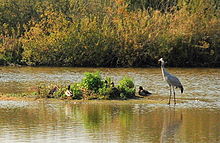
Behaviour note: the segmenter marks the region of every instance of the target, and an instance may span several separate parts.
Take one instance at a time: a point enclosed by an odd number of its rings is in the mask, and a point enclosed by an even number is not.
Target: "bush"
[[[63,98],[67,97],[65,93],[65,91],[68,89],[65,87],[61,87],[58,89],[59,90],[55,92],[52,97],[55,98]]]
[[[0,41],[0,65],[2,64],[6,65],[11,63],[18,64],[22,64],[20,63],[22,58],[22,56],[21,55],[23,51],[21,43],[18,39],[8,38],[4,38],[4,42],[2,44]],[[1,40],[1,36],[0,38]]]
[[[99,92],[101,100],[102,99],[109,99],[111,91],[111,88],[102,87],[104,88],[99,88]]]
[[[135,96],[135,88],[121,87],[120,89],[119,87],[120,97],[123,99],[134,98]]]
[[[112,80],[111,78],[106,78],[107,83],[105,83],[106,85],[101,88],[99,88],[99,94],[105,98],[106,99],[126,99],[135,97],[135,92],[134,83],[132,79],[127,77],[124,77],[120,82],[119,80],[119,84],[118,86],[114,86],[114,88],[111,84]]]
[[[76,84],[71,85],[70,90],[72,91],[73,95],[73,99],[82,99],[83,97],[82,98],[83,94],[83,93],[81,89],[81,85],[78,83],[74,83]]]
[[[91,73],[87,72],[86,74],[85,72],[85,76],[82,81],[82,86],[87,89],[96,92],[94,93],[98,93],[99,88],[102,88],[104,84],[103,83],[101,76],[99,72]]]
[[[73,94],[72,100],[73,99],[121,99],[125,99],[134,98],[135,96],[135,92],[134,83],[132,79],[131,78],[125,77],[120,81],[119,80],[119,85],[116,85],[116,86],[112,84],[113,80],[109,77],[108,77],[103,81],[99,71],[98,73],[98,71],[94,73],[88,73],[90,72],[85,73],[85,77],[83,78],[81,83],[74,83],[70,85],[70,90]],[[50,91],[56,87],[55,85],[45,86],[47,85],[42,85],[38,86],[38,91],[36,91],[39,95],[40,97],[57,98],[66,98],[65,91],[67,90],[67,86],[60,85],[56,86],[59,87],[57,91],[50,95],[49,94]]]
[[[220,21],[219,12],[220,2],[216,0],[124,0],[106,0],[108,1],[99,0],[95,3],[91,1],[85,1],[81,2],[74,0],[43,0],[39,1],[23,0],[13,0],[9,1],[2,1],[0,7],[0,65],[13,62],[14,63],[37,66],[41,65],[54,66],[67,66],[120,67],[125,67],[156,66],[158,58],[167,57],[168,66],[210,66],[214,65],[219,66],[220,61],[219,42],[220,31],[218,30]]]
[[[119,81],[119,87],[122,88],[134,88],[134,83],[132,79],[128,77],[124,77],[123,79]]]
[[[135,97],[135,92],[134,83],[132,79],[127,77],[125,77],[120,81],[119,82],[119,86],[118,84],[120,95],[120,97],[123,99],[131,98]]]

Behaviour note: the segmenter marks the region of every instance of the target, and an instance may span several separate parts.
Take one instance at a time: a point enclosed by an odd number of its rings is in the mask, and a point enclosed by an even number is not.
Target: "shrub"
[[[103,86],[103,82],[101,76],[99,72],[91,73],[87,72],[86,74],[85,72],[85,76],[82,81],[82,86],[87,89],[90,90],[95,91],[93,92],[98,93],[99,88],[102,88]]]
[[[99,89],[99,94],[103,96],[104,99],[121,99],[120,94],[120,92],[118,88],[114,87],[107,87],[109,88],[104,87]]]
[[[112,89],[104,87],[103,88],[99,88],[99,92],[101,100],[102,99],[109,99],[110,94],[110,90]]]
[[[4,38],[4,42],[0,43],[0,63],[1,65],[6,64],[4,65],[12,63],[19,64],[20,64],[21,58],[22,60],[21,54],[23,51],[21,43],[18,39],[8,38]],[[1,36],[0,38],[1,40]]]
[[[128,77],[124,77],[123,79],[119,81],[119,87],[128,88],[134,88],[134,83],[132,79]]]
[[[105,83],[106,85],[101,88],[99,88],[99,94],[105,98],[106,99],[124,99],[133,98],[135,95],[135,91],[134,84],[132,79],[127,77],[124,77],[120,82],[119,80],[119,85],[114,87],[113,88],[111,84],[112,80],[111,78],[106,78],[107,83]]]
[[[55,92],[53,96],[55,98],[65,98],[66,97],[65,92],[65,91],[68,89],[64,87],[60,87],[58,90],[58,91]]]
[[[71,85],[70,90],[72,91],[73,95],[73,99],[82,99],[83,97],[82,98],[83,94],[83,93],[81,89],[81,85],[78,83],[74,83],[76,84]]]
[[[88,73],[90,72],[85,73],[85,76],[80,83],[75,83],[70,85],[70,90],[73,94],[73,99],[121,99],[125,99],[132,98],[135,96],[135,92],[134,83],[132,79],[127,77],[124,77],[120,82],[119,80],[119,85],[116,85],[116,86],[112,84],[113,80],[109,77],[108,77],[103,81],[99,71],[92,73]],[[56,87],[59,87],[58,90],[51,95],[49,95],[49,93],[55,86],[56,85],[45,86],[47,85],[41,85],[39,86],[38,87],[38,91],[37,91],[40,97],[57,98],[66,98],[65,91],[67,90],[67,86],[59,85]]]
[[[119,88],[120,96],[122,99],[134,98],[135,96],[135,88],[121,87]]]
[[[135,92],[134,83],[132,79],[127,77],[125,77],[120,81],[119,82],[119,86],[118,84],[120,95],[120,96],[122,99],[133,98],[135,96]]]
[[[39,1],[23,0],[16,0],[6,1],[2,0],[0,7],[0,64],[13,63],[31,65],[36,66],[40,65],[55,66],[93,66],[98,67],[102,66],[106,67],[157,66],[157,60],[161,57],[167,57],[168,66],[209,66],[214,65],[219,66],[220,58],[219,45],[219,22],[220,24],[219,12],[220,2],[216,0],[124,0],[106,0],[108,1],[99,0],[95,3],[91,1],[61,0],[43,0]]]

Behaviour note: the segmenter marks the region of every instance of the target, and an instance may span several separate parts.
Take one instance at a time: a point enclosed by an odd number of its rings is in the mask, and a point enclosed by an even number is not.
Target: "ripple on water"
[[[193,99],[188,100],[186,99],[182,99],[182,102],[175,105],[174,105],[172,101],[171,100],[171,104],[169,105],[165,103],[148,104],[148,103],[139,104],[135,104],[133,108],[134,108],[134,111],[143,112],[150,112],[155,110],[156,109],[162,109],[160,108],[166,109],[170,108],[185,109],[196,109],[201,110],[205,109],[212,110],[220,110],[220,101],[216,100],[208,100],[206,101],[198,99],[192,100]]]
[[[29,106],[34,104],[30,104],[30,101],[26,102],[27,101],[0,101],[0,108],[6,108],[10,109],[17,108],[23,108]]]
[[[177,104],[176,107],[179,108],[183,108],[198,109],[215,109],[213,110],[217,109],[220,109],[220,104],[216,104],[216,102],[208,101],[193,100],[189,100],[189,101],[182,103]]]

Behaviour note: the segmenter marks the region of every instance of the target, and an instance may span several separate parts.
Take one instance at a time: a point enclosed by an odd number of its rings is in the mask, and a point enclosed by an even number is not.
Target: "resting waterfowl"
[[[111,82],[111,87],[115,87],[114,84],[114,82]]]
[[[119,97],[120,93],[119,89],[114,86],[114,82],[111,82],[111,87],[110,87],[112,92],[110,93],[110,97],[111,99],[115,99]]]
[[[56,85],[54,88],[49,91],[49,95],[53,95],[57,90],[58,92],[58,87]]]
[[[54,96],[53,96],[55,92],[59,91],[58,90],[58,86],[56,86],[50,90],[47,96],[47,98],[54,98]],[[40,90],[38,88],[38,93],[40,93]]]
[[[73,94],[70,89],[70,85],[68,85],[68,89],[65,91],[65,95],[68,97],[72,97],[73,95]]]
[[[145,91],[141,85],[139,88],[139,93],[138,91],[139,95],[144,96],[148,96],[152,94],[146,90]]]

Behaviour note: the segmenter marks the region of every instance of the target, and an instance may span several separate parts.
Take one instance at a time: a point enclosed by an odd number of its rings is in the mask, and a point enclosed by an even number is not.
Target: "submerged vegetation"
[[[165,58],[170,66],[220,66],[220,16],[220,2],[217,0],[94,0],[34,0],[0,0],[0,65],[15,64],[38,66],[95,66],[114,67],[149,66],[153,66],[157,64],[157,60],[161,57]],[[100,88],[104,84],[95,76],[95,85],[95,93],[99,92]],[[72,85],[71,90],[79,95],[82,93],[78,89],[79,85]],[[94,88],[86,78],[83,82],[88,89]],[[120,95],[127,98],[126,94],[121,92]],[[127,90],[127,88],[123,88],[119,90]],[[103,89],[100,92],[108,92]],[[92,75],[86,75],[88,78]]]
[[[44,98],[48,97],[49,98],[61,98],[66,99],[64,98],[75,99],[128,99],[135,98],[135,88],[133,80],[131,78],[125,77],[121,80],[120,80],[118,85],[115,85],[111,78],[109,76],[105,79],[102,78],[99,72],[94,72],[96,73],[85,73],[84,77],[80,83],[73,83],[70,85],[70,89],[67,88],[62,85],[58,86],[40,86],[39,85],[38,90],[35,94],[39,97]],[[66,93],[67,90],[73,94],[69,97]],[[51,91],[53,91],[52,95]]]

